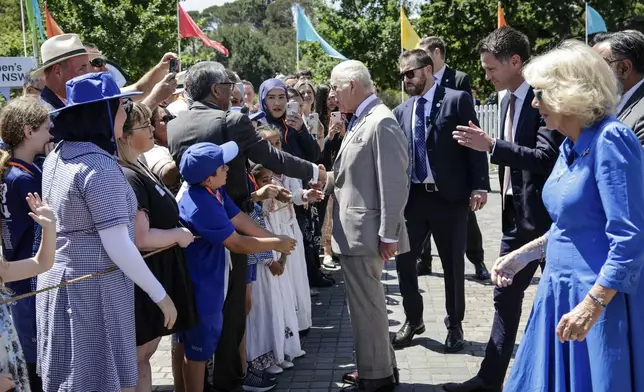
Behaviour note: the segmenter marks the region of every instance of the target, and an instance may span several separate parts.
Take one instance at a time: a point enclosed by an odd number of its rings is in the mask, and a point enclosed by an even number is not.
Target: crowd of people
[[[334,68],[326,85],[314,85],[310,70],[266,80],[258,88],[217,62],[202,61],[177,74],[177,55],[168,53],[136,83],[119,86],[99,49],[70,33],[49,38],[41,47],[42,66],[29,74],[23,97],[9,101],[0,111],[0,157],[3,259],[0,272],[0,391],[150,392],[152,387],[150,360],[163,336],[172,336],[172,369],[175,391],[267,391],[277,387],[276,375],[297,366],[297,359],[305,355],[301,341],[313,326],[311,298],[336,283],[330,273],[342,269],[350,313],[357,368],[341,379],[355,391],[392,392],[400,381],[395,352],[426,331],[417,276],[431,273],[431,236],[437,248],[445,280],[445,353],[464,349],[465,256],[475,265],[475,278],[494,282],[494,322],[481,368],[474,379],[442,386],[447,392],[516,391],[644,391],[644,343],[636,328],[644,323],[642,274],[644,218],[644,33],[628,31],[596,35],[591,46],[570,39],[547,53],[532,58],[527,37],[514,28],[501,27],[482,39],[477,48],[486,79],[507,95],[500,101],[502,134],[497,140],[479,127],[469,76],[446,65],[446,44],[440,37],[425,37],[417,48],[401,54],[398,71],[409,98],[392,111],[378,99],[368,68],[357,60],[343,61]],[[500,168],[502,234],[500,257],[488,272],[475,212],[486,207],[490,185],[488,158]],[[391,340],[381,275],[386,262],[395,258],[406,321]],[[508,381],[503,385],[515,345],[524,293],[540,266],[542,276],[530,319]]]

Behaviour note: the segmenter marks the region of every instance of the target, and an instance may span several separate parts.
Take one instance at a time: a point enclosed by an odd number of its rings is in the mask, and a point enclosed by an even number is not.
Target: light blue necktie
[[[425,103],[428,101],[422,97],[416,101],[415,117],[416,121],[415,122],[413,139],[414,141],[414,162],[416,178],[421,183],[428,177],[427,168],[427,157],[425,131]]]

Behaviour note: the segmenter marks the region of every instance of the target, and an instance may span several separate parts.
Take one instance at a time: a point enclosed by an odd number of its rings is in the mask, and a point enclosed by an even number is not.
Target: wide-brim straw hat
[[[74,57],[88,54],[87,50],[83,45],[78,35],[76,34],[62,34],[50,38],[41,45],[41,57],[42,65],[31,74],[40,75],[47,68],[53,65]]]

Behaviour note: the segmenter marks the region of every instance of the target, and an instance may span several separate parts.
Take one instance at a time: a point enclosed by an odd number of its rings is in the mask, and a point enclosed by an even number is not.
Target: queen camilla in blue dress
[[[513,276],[530,261],[545,257],[546,262],[533,307],[512,371],[503,391],[513,392],[644,392],[644,284],[640,284],[644,262],[644,154],[638,139],[631,130],[612,116],[617,100],[616,79],[607,62],[589,47],[577,41],[567,41],[559,47],[531,61],[524,71],[525,78],[535,89],[534,106],[539,109],[549,129],[556,129],[567,137],[560,149],[560,155],[543,191],[543,201],[554,222],[547,234],[497,261],[492,272],[493,283],[502,286],[511,284]]]

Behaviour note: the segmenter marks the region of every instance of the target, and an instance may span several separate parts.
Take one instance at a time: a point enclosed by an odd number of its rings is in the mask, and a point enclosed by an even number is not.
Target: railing
[[[500,124],[499,109],[498,105],[494,104],[495,105],[479,105],[475,106],[475,109],[479,123],[481,128],[494,138],[500,138]]]

